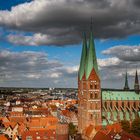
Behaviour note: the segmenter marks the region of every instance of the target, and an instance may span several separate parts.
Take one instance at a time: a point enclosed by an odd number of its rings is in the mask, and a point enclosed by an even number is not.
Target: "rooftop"
[[[134,91],[130,91],[118,90],[102,90],[102,99],[105,100],[140,100],[140,94],[136,94]]]

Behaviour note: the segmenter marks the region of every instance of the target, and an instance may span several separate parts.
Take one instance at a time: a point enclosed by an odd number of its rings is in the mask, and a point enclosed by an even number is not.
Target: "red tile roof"
[[[91,137],[90,136],[92,132],[94,127],[92,126],[94,125],[90,125],[86,128],[85,133],[85,134],[87,137]]]
[[[98,131],[92,140],[112,140],[110,137],[99,131]]]
[[[0,135],[0,140],[8,140],[8,139],[5,135],[1,134],[3,135]]]

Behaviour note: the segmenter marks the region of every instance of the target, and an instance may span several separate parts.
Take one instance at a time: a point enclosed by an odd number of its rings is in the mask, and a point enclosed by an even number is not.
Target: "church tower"
[[[128,79],[127,72],[126,70],[125,81],[124,90],[127,91],[129,90]]]
[[[78,76],[78,130],[81,134],[82,133],[84,129],[90,125],[93,125],[94,127],[102,125],[101,124],[101,93],[100,80],[99,75],[97,62],[95,48],[94,44],[92,28],[91,27],[89,42],[87,48],[87,42],[85,33],[83,36],[83,45],[81,58],[79,71]]]
[[[137,94],[139,93],[139,83],[137,71],[136,69],[135,80],[134,89]]]

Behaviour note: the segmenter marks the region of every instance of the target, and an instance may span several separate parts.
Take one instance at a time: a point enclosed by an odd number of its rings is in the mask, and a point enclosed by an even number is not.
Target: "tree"
[[[69,123],[69,135],[73,137],[77,132],[76,126],[72,123]]]
[[[140,118],[136,118],[132,123],[131,132],[135,135],[139,137],[140,137]]]
[[[125,120],[122,120],[124,121],[121,121],[121,125],[123,130],[129,133],[130,131],[130,125],[129,121]]]

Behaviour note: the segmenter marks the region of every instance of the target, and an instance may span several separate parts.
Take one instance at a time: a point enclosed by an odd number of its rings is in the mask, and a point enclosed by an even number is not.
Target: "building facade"
[[[108,124],[112,124],[116,122],[118,122],[122,120],[129,120],[130,122],[136,118],[136,117],[140,117],[140,104],[139,83],[137,71],[135,77],[134,90],[129,89],[127,72],[126,72],[124,89],[117,90],[113,89],[101,89],[100,78],[99,74],[98,69],[96,54],[93,36],[92,29],[91,27],[91,29],[90,36],[88,42],[88,46],[87,43],[86,36],[84,33],[83,38],[83,45],[80,64],[78,75],[78,130],[81,134],[88,126],[93,125],[95,128],[99,126],[104,126]]]

